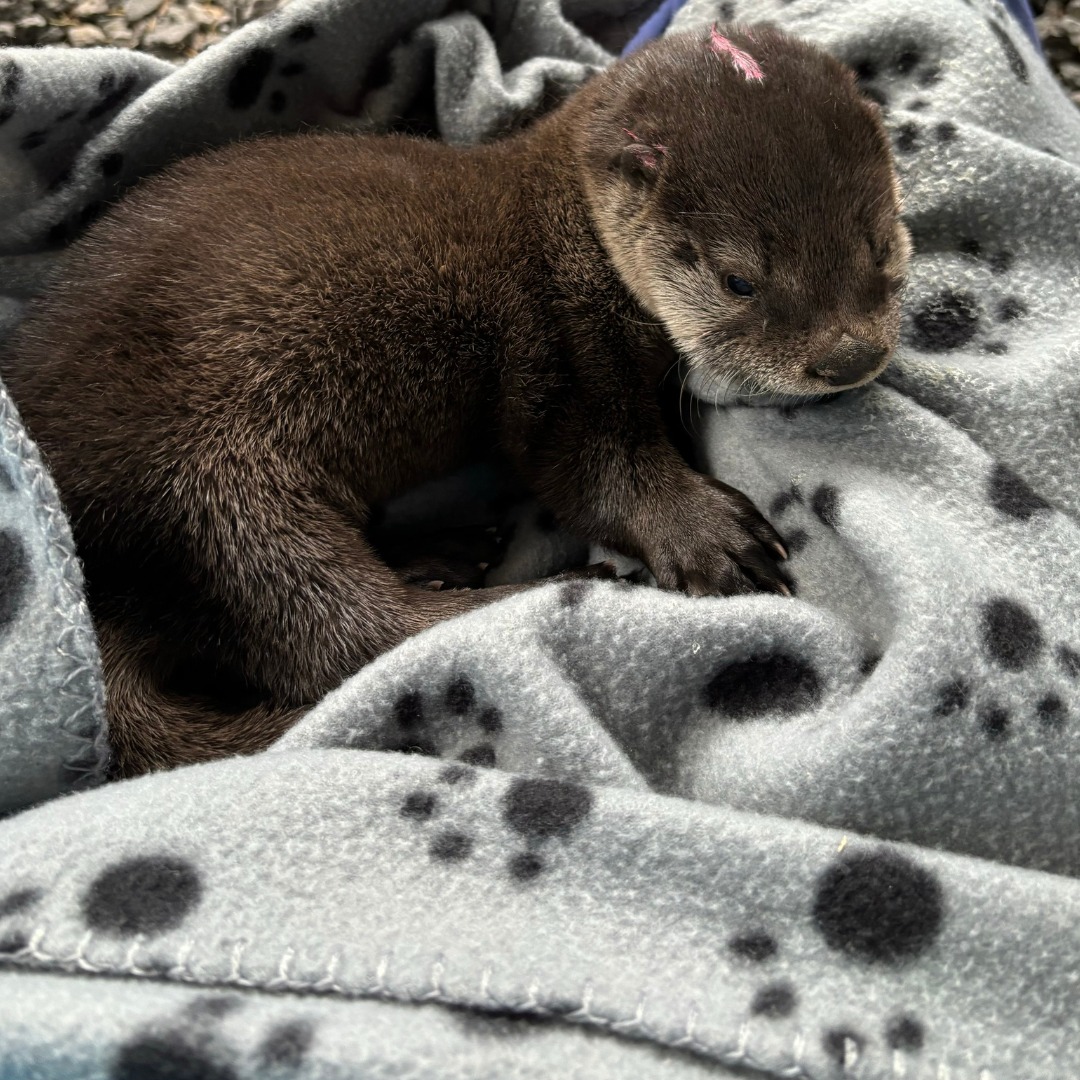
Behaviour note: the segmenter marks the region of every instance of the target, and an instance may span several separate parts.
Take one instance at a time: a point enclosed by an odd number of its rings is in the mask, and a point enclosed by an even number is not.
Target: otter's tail
[[[254,753],[265,749],[310,709],[266,700],[230,700],[230,694],[187,693],[173,689],[176,673],[163,671],[161,643],[154,634],[137,632],[123,619],[103,619],[97,626],[106,690],[106,712],[113,755],[111,775],[117,779],[213,759]]]

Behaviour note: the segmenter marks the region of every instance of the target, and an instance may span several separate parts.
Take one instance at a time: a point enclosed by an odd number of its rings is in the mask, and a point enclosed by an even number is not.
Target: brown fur
[[[509,140],[467,151],[402,137],[320,134],[250,140],[183,161],[139,186],[73,246],[62,277],[21,328],[5,372],[29,429],[45,453],[72,519],[102,644],[112,737],[121,775],[263,748],[332,687],[405,637],[510,590],[430,591],[408,584],[375,555],[363,531],[370,507],[407,487],[497,450],[571,531],[644,559],[662,586],[701,595],[784,587],[774,563],[779,538],[743,495],[687,467],[666,437],[656,392],[677,347],[700,382],[740,380],[773,392],[808,395],[833,389],[827,377],[857,346],[884,362],[897,337],[896,293],[907,253],[887,143],[877,116],[840,64],[771,30],[730,36],[759,60],[767,78],[753,83],[707,47],[708,33],[661,41],[597,77],[556,112]],[[734,296],[724,283],[732,273],[755,283],[753,299]]]

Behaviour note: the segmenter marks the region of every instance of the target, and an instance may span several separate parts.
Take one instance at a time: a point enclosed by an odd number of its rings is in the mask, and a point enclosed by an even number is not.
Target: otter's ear
[[[623,146],[616,154],[612,162],[612,168],[630,183],[639,186],[647,186],[652,184],[660,174],[669,148],[658,141],[622,128]]]

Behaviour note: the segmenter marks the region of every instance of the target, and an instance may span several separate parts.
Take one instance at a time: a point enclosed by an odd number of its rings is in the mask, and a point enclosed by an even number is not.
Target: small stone
[[[92,24],[84,24],[79,26],[71,27],[67,30],[67,39],[70,45],[77,48],[104,45],[108,43],[108,39],[103,30]]]
[[[197,22],[200,28],[215,28],[224,22],[227,17],[226,12],[221,8],[213,4],[195,3],[189,6],[189,13]]]
[[[109,5],[106,0],[82,0],[70,10],[70,16],[75,19],[85,20],[106,14],[109,10]]]
[[[14,22],[0,22],[0,42],[8,44],[15,39],[16,29]]]
[[[16,29],[24,33],[45,29],[48,25],[47,19],[43,16],[38,14],[33,14],[17,20]]]
[[[126,20],[118,17],[105,20],[99,24],[112,45],[128,47],[134,43],[135,37],[128,27]]]
[[[123,7],[124,17],[130,22],[136,22],[155,12],[161,6],[162,0],[125,0]]]
[[[155,28],[144,36],[142,43],[146,48],[174,48],[182,44],[197,31],[198,27],[195,21],[186,15],[167,21],[159,22]]]

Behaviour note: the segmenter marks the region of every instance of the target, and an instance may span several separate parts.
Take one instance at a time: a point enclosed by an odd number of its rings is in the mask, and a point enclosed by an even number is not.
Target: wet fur
[[[661,41],[595,78],[558,110],[512,139],[467,151],[403,137],[312,134],[251,140],[183,161],[135,188],[71,249],[62,276],[22,326],[3,370],[28,427],[46,455],[75,529],[102,649],[118,775],[263,749],[327,691],[406,637],[515,589],[429,591],[408,583],[377,556],[363,532],[371,507],[410,486],[497,452],[572,532],[644,559],[662,586],[701,595],[784,587],[774,562],[779,538],[743,495],[688,468],[668,439],[656,394],[678,354],[705,380],[738,377],[798,394],[822,391],[803,371],[852,332],[893,347],[897,320],[894,287],[906,258],[887,143],[879,121],[845,69],[819,52],[763,28],[731,38],[760,61],[766,77],[754,85],[708,47],[709,33]],[[724,291],[723,273],[758,274],[764,299],[755,309]],[[665,152],[629,151],[645,134]],[[873,264],[891,237],[891,263]],[[686,243],[699,253],[692,264],[676,250]],[[843,184],[822,175],[842,164]]]

